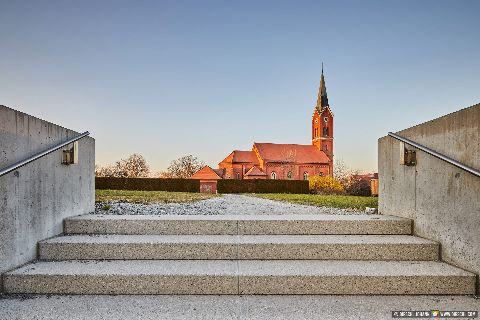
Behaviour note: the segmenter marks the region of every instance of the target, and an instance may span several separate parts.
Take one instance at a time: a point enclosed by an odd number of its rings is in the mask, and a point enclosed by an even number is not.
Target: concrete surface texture
[[[282,260],[304,259],[369,260],[438,260],[438,243],[420,238],[406,235],[258,235],[201,235],[197,236],[187,235],[78,235],[53,238],[39,243],[39,259],[51,261],[58,260],[133,259],[235,259],[248,260],[263,259]]]
[[[214,320],[241,320],[245,319],[256,320],[363,320],[392,319],[392,311],[469,310],[480,310],[480,300],[465,296],[331,296],[252,296],[134,296],[13,296],[0,297],[0,320],[64,320],[103,320],[107,319],[116,320],[180,320],[191,319]]]
[[[62,153],[61,149],[52,153],[0,178],[0,273],[4,272],[29,261],[36,257],[36,246],[38,241],[61,233],[64,218],[94,211],[94,138],[87,137],[79,140],[79,159],[78,164],[68,165],[61,165]],[[0,105],[0,168],[6,167],[77,135],[78,133]]]
[[[158,216],[142,215],[129,215],[125,216],[88,214],[82,216],[67,218],[65,222],[65,234],[122,234],[127,235],[131,234],[144,235],[149,234],[153,235],[168,234],[174,235],[183,234],[219,235],[224,234],[312,234],[411,234],[411,220],[392,216],[378,215],[245,215],[201,216],[181,215],[177,216],[165,215]]]
[[[5,274],[4,279],[5,293],[70,294],[389,294],[453,294],[460,295],[475,293],[475,275],[439,261],[365,261],[343,260],[82,260],[68,260],[67,261],[39,262],[30,264]]]
[[[40,258],[48,260],[26,265],[4,275],[5,293],[69,294],[331,294],[473,294],[475,290],[475,275],[439,261],[437,244],[411,235],[411,221],[404,218],[374,215],[289,215],[141,216],[91,215],[66,218],[65,230],[75,230],[80,235],[67,235],[40,242]],[[115,234],[120,230],[129,234]],[[220,234],[212,236],[212,230]]]
[[[480,178],[416,149],[417,162],[415,166],[400,165],[400,142],[389,136],[379,139],[379,178],[380,184],[379,213],[399,216],[414,219],[414,234],[440,242],[441,246],[441,256],[443,260],[480,275]],[[399,132],[397,134],[421,144],[476,169],[480,169],[480,104],[479,104]],[[476,290],[480,293],[480,281]],[[415,149],[407,145],[407,149]]]

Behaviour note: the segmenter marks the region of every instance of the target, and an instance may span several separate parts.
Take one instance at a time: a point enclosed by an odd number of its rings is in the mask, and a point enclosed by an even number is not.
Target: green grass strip
[[[330,207],[346,209],[350,209],[365,210],[365,207],[378,208],[378,197],[347,196],[339,195],[325,195],[303,194],[250,194],[252,195],[261,198],[274,200],[306,205]]]

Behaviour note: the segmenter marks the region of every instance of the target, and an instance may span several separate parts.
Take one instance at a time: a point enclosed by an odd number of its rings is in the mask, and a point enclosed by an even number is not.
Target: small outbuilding
[[[204,167],[195,173],[190,179],[195,179],[200,180],[200,192],[205,193],[217,193],[217,180],[222,179],[221,174],[217,173],[217,171],[224,171],[222,170],[215,170],[208,166],[204,166]]]

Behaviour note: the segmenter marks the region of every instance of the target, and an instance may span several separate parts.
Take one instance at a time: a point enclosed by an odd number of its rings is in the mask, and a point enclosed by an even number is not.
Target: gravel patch
[[[320,207],[296,204],[265,199],[258,198],[244,195],[235,195],[229,194],[218,197],[191,203],[175,204],[165,204],[159,203],[143,204],[120,202],[96,203],[95,214],[126,215],[215,215],[238,214],[254,215],[255,214],[269,214],[273,215],[284,214],[338,214],[342,215],[349,214],[364,214],[366,212],[327,207]]]

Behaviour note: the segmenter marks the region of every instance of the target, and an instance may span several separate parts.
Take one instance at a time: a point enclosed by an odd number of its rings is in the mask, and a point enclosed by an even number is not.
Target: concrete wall
[[[390,137],[379,138],[379,211],[383,214],[400,216],[414,219],[414,233],[422,237],[441,242],[441,252],[443,260],[480,275],[480,178],[421,151],[416,150],[417,162],[416,166],[408,166],[400,165],[400,142]],[[399,132],[399,135],[410,139],[476,169],[480,169],[480,104],[462,110]],[[477,289],[480,293],[480,284],[477,280]],[[415,149],[407,145],[407,149]]]
[[[95,142],[93,138],[85,137],[79,141],[79,159],[78,164],[68,165],[61,164],[62,151],[58,150],[52,153],[0,178],[0,274],[34,259],[35,259],[37,241],[54,236],[62,232],[62,222],[64,218],[94,211],[94,188]],[[0,168],[4,168],[28,157],[67,140],[79,134],[78,133],[0,105]]]

